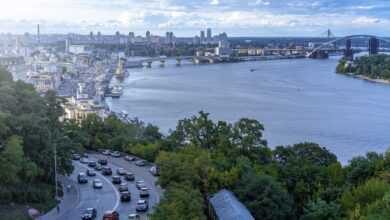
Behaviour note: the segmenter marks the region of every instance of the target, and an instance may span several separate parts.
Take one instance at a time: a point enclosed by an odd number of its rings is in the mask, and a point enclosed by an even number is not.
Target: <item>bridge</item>
[[[222,57],[214,56],[177,56],[177,57],[173,59],[176,59],[176,66],[180,66],[182,61],[185,60],[189,60],[193,62],[194,64],[207,63],[212,63],[224,61]],[[162,57],[156,57],[143,59],[135,61],[131,61],[131,62],[135,62],[140,66],[145,66],[149,68],[151,67],[153,62],[158,62],[160,63],[160,67],[164,67],[167,59],[169,58],[165,56],[160,56]]]
[[[336,43],[342,41],[346,41],[346,45],[345,54],[347,56],[353,56],[353,53],[351,47],[351,40],[361,38],[368,38],[369,40],[369,46],[368,44],[370,54],[377,54],[378,52],[379,45],[379,41],[382,41],[390,44],[390,40],[388,39],[372,35],[358,34],[360,35],[351,35],[339,38],[334,39],[322,44],[319,46],[315,48],[310,52],[308,52],[306,56],[309,58],[314,58],[322,51],[328,51],[333,49],[327,49],[326,47],[332,46]]]

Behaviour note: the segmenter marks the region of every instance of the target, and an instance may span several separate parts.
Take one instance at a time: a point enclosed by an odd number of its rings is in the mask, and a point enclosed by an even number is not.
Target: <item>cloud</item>
[[[220,4],[219,0],[211,0],[210,5],[219,5]]]

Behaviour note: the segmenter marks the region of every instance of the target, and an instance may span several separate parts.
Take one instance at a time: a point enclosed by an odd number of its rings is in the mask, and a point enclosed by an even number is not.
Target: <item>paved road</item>
[[[120,215],[120,220],[125,220],[130,213],[136,213],[135,206],[139,198],[139,192],[134,184],[136,180],[145,180],[145,184],[149,189],[150,196],[147,199],[149,203],[149,213],[151,212],[153,207],[160,201],[160,197],[162,192],[161,188],[155,185],[157,178],[150,174],[148,166],[142,167],[135,166],[132,162],[125,161],[123,158],[115,158],[98,154],[89,154],[89,160],[97,161],[99,159],[103,158],[108,160],[108,166],[112,168],[114,176],[117,169],[122,168],[135,174],[135,181],[127,182],[132,197],[131,202],[120,202],[120,196],[116,186],[112,184],[111,180],[112,176],[104,176],[98,171],[96,171],[97,176],[93,177],[88,177],[88,184],[77,184],[77,176],[79,172],[84,172],[88,169],[87,165],[81,163],[77,161],[74,162],[74,173],[67,178],[63,180],[64,184],[70,184],[73,186],[70,191],[65,190],[65,195],[63,200],[60,205],[60,212],[54,209],[39,219],[42,220],[51,220],[55,219],[62,220],[74,220],[81,219],[80,216],[86,208],[97,208],[97,220],[101,220],[105,211],[112,210],[118,211]],[[92,186],[92,181],[96,178],[103,180],[103,189],[94,189]],[[146,219],[148,213],[137,213],[141,215],[142,219]],[[121,181],[126,182],[123,177]]]

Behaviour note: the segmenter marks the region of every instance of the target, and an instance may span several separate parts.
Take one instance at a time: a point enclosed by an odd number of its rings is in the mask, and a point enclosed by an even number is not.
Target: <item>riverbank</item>
[[[375,83],[378,83],[390,85],[390,80],[380,79],[374,79],[364,75],[356,75],[352,73],[338,73],[341,74],[353,77],[359,79]]]

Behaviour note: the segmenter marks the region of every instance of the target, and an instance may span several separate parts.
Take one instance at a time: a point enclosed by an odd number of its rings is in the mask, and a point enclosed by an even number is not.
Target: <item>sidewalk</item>
[[[60,176],[58,180],[62,183],[64,195],[61,199],[61,201],[59,205],[59,212],[57,212],[57,208],[56,207],[51,210],[40,217],[36,220],[54,220],[67,219],[67,215],[66,214],[76,206],[78,205],[80,201],[78,188],[76,183],[68,177]],[[66,185],[70,185],[72,186],[70,190],[67,190]]]

